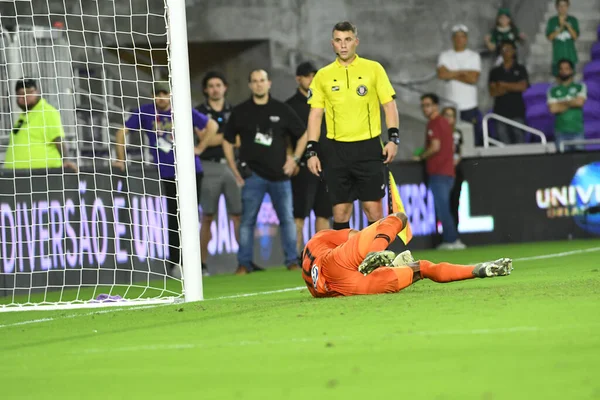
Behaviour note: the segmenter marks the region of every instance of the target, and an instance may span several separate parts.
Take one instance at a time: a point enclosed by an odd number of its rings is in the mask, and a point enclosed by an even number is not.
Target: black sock
[[[336,230],[346,229],[350,228],[349,221],[347,222],[335,222],[334,220],[333,225],[333,229]]]
[[[377,220],[375,221],[368,221],[368,224],[369,226],[375,223],[376,222],[377,222]]]

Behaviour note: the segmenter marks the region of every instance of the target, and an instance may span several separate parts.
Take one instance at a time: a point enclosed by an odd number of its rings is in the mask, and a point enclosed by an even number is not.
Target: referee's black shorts
[[[331,140],[328,146],[326,161],[323,168],[332,204],[350,203],[357,199],[361,201],[379,201],[385,196],[385,171],[383,160],[381,139],[377,137],[368,140],[355,142],[342,142]]]
[[[293,213],[295,219],[303,219],[309,216],[312,209],[316,217],[320,217],[328,219],[332,217],[332,207],[331,203],[325,182],[310,172],[306,166],[302,166],[298,175],[291,178],[293,197]]]

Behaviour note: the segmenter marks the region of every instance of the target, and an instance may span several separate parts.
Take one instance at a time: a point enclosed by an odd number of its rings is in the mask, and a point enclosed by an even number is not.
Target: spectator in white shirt
[[[441,53],[438,60],[437,75],[439,79],[445,81],[445,98],[455,102],[460,113],[460,119],[474,125],[475,139],[476,146],[483,146],[483,140],[481,124],[482,115],[478,107],[478,94],[477,83],[479,79],[481,70],[481,59],[479,54],[467,48],[468,36],[468,28],[464,25],[460,24],[452,27],[452,36],[454,49],[445,51]]]

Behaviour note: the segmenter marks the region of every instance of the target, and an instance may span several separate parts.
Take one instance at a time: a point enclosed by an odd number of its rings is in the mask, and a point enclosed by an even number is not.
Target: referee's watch
[[[399,145],[400,141],[399,134],[399,129],[394,127],[388,129],[388,137],[389,141],[397,145]]]

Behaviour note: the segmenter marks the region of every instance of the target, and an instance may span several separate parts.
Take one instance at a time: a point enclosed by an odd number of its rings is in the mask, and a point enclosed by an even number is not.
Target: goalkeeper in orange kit
[[[385,250],[406,225],[408,219],[404,213],[396,213],[380,220],[360,231],[350,229],[321,231],[311,238],[305,247],[302,258],[302,276],[313,297],[325,297],[391,293],[397,292],[424,278],[442,283],[468,279],[510,275],[513,260],[506,258],[469,266],[446,263],[436,264],[425,260],[415,261],[408,250],[396,256],[392,251]]]

